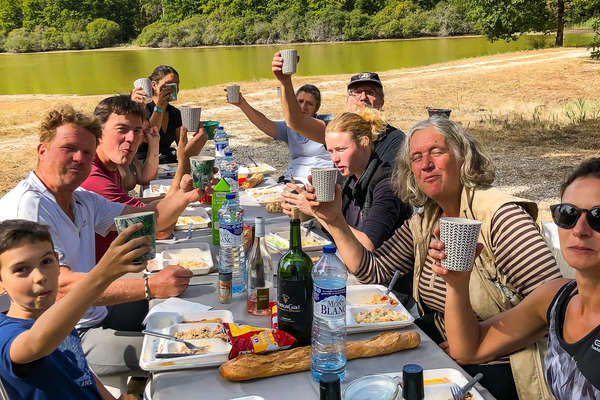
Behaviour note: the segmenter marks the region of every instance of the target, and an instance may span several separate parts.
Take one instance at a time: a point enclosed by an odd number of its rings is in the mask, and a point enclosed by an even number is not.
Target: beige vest
[[[501,206],[508,203],[516,203],[531,215],[533,219],[537,219],[537,205],[533,202],[507,195],[493,188],[477,189],[464,188],[461,195],[460,217],[482,221],[479,241],[485,245],[480,255],[475,261],[469,285],[471,305],[477,315],[484,320],[512,307],[521,301],[521,297],[508,281],[506,276],[497,270],[491,243],[491,225],[492,217]],[[545,341],[541,341],[511,355],[510,360],[514,379],[520,400],[553,399],[545,382],[542,360],[546,349]],[[426,205],[423,212],[414,215],[408,223],[413,236],[415,261],[414,268],[413,295],[421,312],[423,312],[423,305],[419,291],[419,282],[434,227],[437,223],[440,212],[438,205]]]

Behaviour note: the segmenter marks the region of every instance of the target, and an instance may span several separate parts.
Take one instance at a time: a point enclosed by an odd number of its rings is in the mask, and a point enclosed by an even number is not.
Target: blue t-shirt
[[[290,161],[288,169],[285,173],[286,178],[290,176],[306,178],[310,175],[311,168],[333,167],[333,164],[328,153],[323,144],[315,142],[306,138],[289,128],[285,121],[275,121],[277,129],[277,140],[284,141],[288,145]]]
[[[11,400],[89,399],[101,400],[93,375],[86,362],[79,338],[75,329],[70,333],[54,352],[47,356],[28,364],[13,364],[10,358],[10,348],[13,341],[19,334],[31,328],[35,321],[15,318],[0,314],[0,343],[1,359],[0,376],[5,389]]]

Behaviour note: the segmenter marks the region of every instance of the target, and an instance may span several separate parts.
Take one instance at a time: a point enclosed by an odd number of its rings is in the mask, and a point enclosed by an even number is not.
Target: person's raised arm
[[[239,108],[246,116],[250,122],[263,132],[274,139],[278,138],[277,137],[277,127],[275,123],[271,120],[267,118],[264,114],[252,107],[245,99],[240,92],[239,98],[239,102],[235,103],[229,103]]]
[[[129,227],[115,239],[104,256],[93,270],[81,280],[69,293],[46,310],[34,323],[30,329],[19,334],[12,343],[10,349],[10,357],[13,362],[19,364],[24,364],[32,362],[48,355],[54,351],[73,329],[78,320],[82,317],[95,300],[109,285],[113,281],[122,275],[129,272],[139,272],[145,268],[146,263],[138,264],[132,264],[134,259],[143,255],[149,250],[148,244],[151,238],[145,236],[127,241],[132,233],[140,229],[143,225],[137,224]],[[54,260],[58,265],[58,260]]]
[[[139,162],[135,165],[137,171],[138,181],[137,183],[141,185],[147,185],[152,180],[156,179],[158,170],[159,160],[159,149],[160,137],[158,128],[154,126],[150,126],[148,130],[143,133],[148,144],[146,158],[140,169]],[[133,159],[135,163],[137,160]]]
[[[160,133],[161,128],[168,104],[168,100],[171,95],[171,88],[163,84],[159,89],[158,98],[156,101],[155,106],[163,112],[158,111],[154,111],[149,119],[151,125],[158,128]]]
[[[275,76],[281,83],[281,100],[284,117],[288,126],[301,135],[316,142],[325,144],[325,122],[307,115],[303,113],[297,101],[292,82],[291,75],[282,74],[283,59],[279,51],[274,54],[272,61],[272,71]]]
[[[442,268],[440,262],[445,256],[443,243],[439,239],[439,226],[435,230],[436,238],[432,239],[429,250],[429,255],[436,260],[432,268],[434,272],[442,277],[446,282],[445,323],[446,335],[448,339],[449,353],[454,359],[467,364],[477,364],[496,359],[503,355],[509,354],[537,341],[547,332],[546,312],[557,291],[568,281],[564,279],[558,279],[550,281],[538,288],[513,308],[480,323],[477,319],[471,305],[469,293],[469,283],[471,272],[450,271]],[[478,252],[482,246],[478,244]]]

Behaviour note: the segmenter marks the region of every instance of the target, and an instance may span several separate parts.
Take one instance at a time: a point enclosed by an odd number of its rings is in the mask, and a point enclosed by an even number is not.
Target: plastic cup
[[[443,109],[433,108],[427,107],[428,114],[429,118],[441,117],[449,119],[452,110],[450,109]]]
[[[281,98],[281,88],[282,87],[278,86],[276,87],[276,91],[278,98]]]
[[[288,75],[296,73],[297,69],[297,63],[298,59],[297,54],[297,50],[293,49],[287,49],[285,50],[281,50],[281,55],[283,59],[282,73]]]
[[[135,80],[133,86],[134,84],[134,88],[141,88],[145,91],[145,96],[147,99],[152,97],[153,92],[151,80],[148,78],[140,78],[136,80]]]
[[[175,83],[168,83],[164,85],[171,88],[171,94],[168,100],[170,102],[175,101],[177,100],[178,92],[178,85]]]
[[[182,122],[188,132],[196,133],[198,130],[201,118],[201,106],[184,106],[180,108]]]
[[[203,121],[203,123],[204,131],[208,138],[212,140],[214,137],[214,133],[217,128],[219,125],[219,121],[214,121],[210,120],[212,121]]]
[[[213,176],[214,172],[214,168],[215,158],[208,156],[195,156],[190,158],[190,162],[193,181],[194,187],[204,189],[204,187],[209,186]]]
[[[440,238],[444,245],[445,259],[441,260],[441,266],[449,270],[458,271],[467,271],[472,270],[477,242],[479,236],[481,225],[480,221],[461,218],[442,217],[439,221],[440,229]]]
[[[231,86],[227,86],[226,91],[227,89],[227,102],[230,103],[237,103],[239,102],[240,90],[240,86],[238,85],[229,85]]]
[[[144,261],[154,259],[156,254],[155,247],[155,229],[156,225],[155,212],[141,212],[121,216],[113,218],[115,225],[119,234],[130,226],[141,222],[143,225],[142,229],[135,232],[131,235],[130,240],[142,236],[151,236],[152,240],[149,244],[151,246],[151,250],[147,253],[135,259],[133,264],[140,264]]]
[[[321,202],[330,202],[334,200],[335,196],[335,190],[338,174],[338,170],[335,168],[311,168],[312,184],[315,188],[316,201]]]

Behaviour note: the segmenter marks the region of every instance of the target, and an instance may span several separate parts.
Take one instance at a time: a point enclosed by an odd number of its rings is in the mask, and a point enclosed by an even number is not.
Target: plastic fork
[[[206,349],[209,346],[197,346],[185,340],[169,335],[157,332],[145,330],[143,330],[142,333],[153,336],[182,343],[190,350],[193,351],[197,351]]]
[[[453,400],[464,400],[464,396],[468,393],[477,382],[482,379],[483,375],[482,373],[478,373],[470,380],[469,380],[467,384],[461,388],[456,384],[452,383],[450,389]]]

